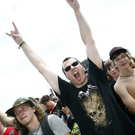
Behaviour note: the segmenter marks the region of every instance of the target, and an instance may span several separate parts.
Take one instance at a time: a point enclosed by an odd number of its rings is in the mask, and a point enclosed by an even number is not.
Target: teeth
[[[78,71],[74,72],[74,74],[78,73],[76,72]]]

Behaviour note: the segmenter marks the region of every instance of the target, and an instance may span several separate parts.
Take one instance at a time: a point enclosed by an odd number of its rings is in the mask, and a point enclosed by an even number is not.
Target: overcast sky
[[[9,37],[4,33],[9,32],[14,29],[12,25],[12,21],[14,21],[18,28],[23,38],[40,57],[44,60],[46,64],[56,72],[61,77],[66,80],[61,70],[61,64],[63,59],[68,56],[72,56],[75,57],[81,61],[86,59],[86,55],[85,48],[81,40],[77,22],[73,11],[69,5],[67,4],[66,0],[48,0],[50,1],[42,0],[4,0],[0,5],[0,64],[1,62],[0,71],[0,109],[4,111],[10,108],[15,100],[20,97],[27,97],[29,96],[42,98],[41,97],[46,94],[50,94],[49,88],[51,88],[40,73],[38,72],[28,60],[21,49],[19,51],[17,44]],[[113,47],[118,46],[122,46],[126,48],[130,51],[133,56],[135,56],[135,42],[134,38],[135,34],[135,0],[78,0],[80,4],[81,10],[83,14],[88,22],[91,28],[96,45],[103,60],[107,60],[109,57],[109,52]]]

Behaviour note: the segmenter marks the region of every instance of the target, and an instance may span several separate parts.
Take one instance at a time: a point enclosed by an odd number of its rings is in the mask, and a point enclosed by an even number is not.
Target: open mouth
[[[75,71],[77,72],[74,72],[74,77],[78,80],[82,79],[81,78],[79,72]]]

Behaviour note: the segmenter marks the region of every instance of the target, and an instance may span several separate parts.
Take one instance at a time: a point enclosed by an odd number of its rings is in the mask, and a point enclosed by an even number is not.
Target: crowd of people
[[[81,38],[86,48],[87,59],[89,65],[88,74],[86,75],[84,67],[78,59],[72,57],[68,57],[63,60],[62,65],[62,70],[66,77],[70,82],[65,81],[58,75],[49,68],[47,66],[43,60],[36,54],[22,37],[17,27],[13,21],[14,31],[6,34],[9,36],[16,42],[23,51],[29,60],[41,74],[49,84],[56,94],[48,95],[43,95],[43,97],[36,99],[32,97],[21,97],[16,100],[13,104],[13,106],[6,111],[6,115],[4,112],[0,111],[0,129],[2,135],[8,135],[10,131],[6,134],[6,132],[9,128],[7,127],[12,127],[11,130],[13,134],[28,135],[88,135],[135,135],[135,99],[135,88],[134,84],[135,80],[135,75],[134,71],[135,63],[134,58],[125,48],[121,47],[115,47],[110,50],[109,56],[109,60],[103,61],[99,54],[98,49],[97,49],[89,26],[80,10],[80,6],[77,0],[66,0],[69,5],[73,10],[78,23],[79,28],[80,32]]]

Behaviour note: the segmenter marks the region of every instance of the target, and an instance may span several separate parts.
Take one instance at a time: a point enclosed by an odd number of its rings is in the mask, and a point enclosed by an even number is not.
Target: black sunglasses
[[[72,64],[73,67],[74,65],[74,67],[78,65],[79,63],[80,62],[76,61]],[[69,66],[64,69],[67,73],[71,68],[71,66]]]
[[[62,107],[66,107],[66,104],[62,103],[60,106],[60,109],[62,109]]]

